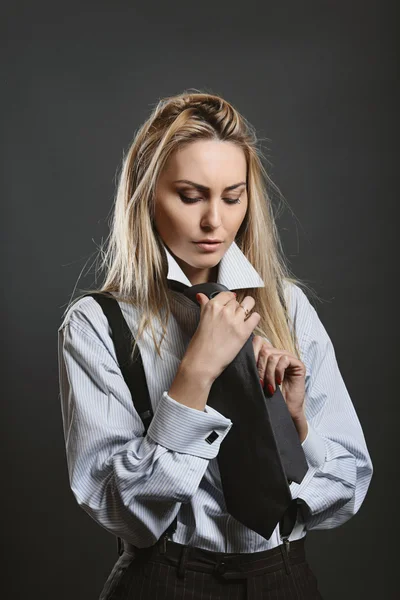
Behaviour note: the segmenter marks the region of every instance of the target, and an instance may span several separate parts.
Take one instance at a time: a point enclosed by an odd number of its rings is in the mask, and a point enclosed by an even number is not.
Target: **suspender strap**
[[[131,354],[134,338],[130,329],[126,322],[118,302],[112,295],[106,292],[99,292],[84,295],[93,297],[99,304],[108,320],[119,366],[125,381],[130,391],[134,406],[140,417],[144,426],[144,436],[146,434],[152,418],[153,414],[143,363],[138,345],[136,344],[133,360],[131,360]],[[176,531],[177,523],[177,516],[163,534],[163,536],[171,534]],[[123,546],[121,538],[117,537],[117,545],[118,555],[121,555],[123,551]]]
[[[111,295],[106,295],[103,293],[86,294],[92,296],[100,305],[108,320],[111,330],[113,340],[119,365],[124,378],[130,391],[135,408],[143,422],[146,433],[153,415],[142,359],[138,346],[137,344],[132,362],[130,357],[134,339],[120,308],[118,301]]]

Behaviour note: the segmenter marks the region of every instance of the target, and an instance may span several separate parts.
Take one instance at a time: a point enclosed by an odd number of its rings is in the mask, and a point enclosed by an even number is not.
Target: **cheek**
[[[184,211],[178,209],[176,206],[172,207],[166,203],[158,207],[156,207],[155,218],[156,227],[166,240],[178,240],[180,237],[184,238],[190,236],[190,232],[191,224],[190,220]]]
[[[243,210],[237,219],[236,223],[238,228],[239,226],[240,228],[240,224],[241,226],[246,216],[246,210],[247,209]]]
[[[246,209],[239,211],[233,215],[231,215],[228,219],[227,224],[229,224],[229,229],[232,231],[237,232],[242,225],[245,219],[246,213]]]

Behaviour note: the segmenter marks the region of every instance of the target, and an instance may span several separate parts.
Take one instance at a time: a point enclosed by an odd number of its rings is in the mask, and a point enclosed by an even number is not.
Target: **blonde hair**
[[[248,209],[235,240],[241,250],[265,282],[265,287],[236,290],[239,304],[247,294],[255,299],[255,310],[262,316],[253,333],[269,339],[274,347],[287,350],[301,359],[297,338],[284,297],[284,281],[308,288],[308,286],[292,275],[284,257],[275,221],[272,204],[268,191],[269,186],[280,192],[270,179],[262,163],[263,156],[253,127],[231,104],[218,95],[196,91],[185,92],[159,100],[149,117],[138,130],[122,163],[106,250],[100,249],[101,260],[100,270],[105,272],[104,283],[97,289],[81,290],[83,294],[94,292],[116,292],[120,299],[140,308],[140,319],[137,335],[132,350],[132,357],[137,341],[149,326],[159,357],[171,312],[169,291],[167,283],[167,262],[158,232],[154,229],[155,193],[158,178],[170,155],[185,144],[204,139],[228,141],[242,148],[247,162],[247,181]],[[161,341],[157,344],[153,319],[160,320],[162,331]],[[67,305],[64,315],[72,305],[80,296]],[[279,194],[282,203],[284,198]]]

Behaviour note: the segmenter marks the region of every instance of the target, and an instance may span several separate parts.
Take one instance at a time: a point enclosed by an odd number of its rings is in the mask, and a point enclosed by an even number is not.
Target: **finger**
[[[268,348],[273,348],[273,346],[271,342],[266,338],[261,338],[263,343]]]
[[[211,299],[205,294],[200,292],[196,293],[196,298],[200,306],[200,307],[204,306],[209,302],[222,295],[220,299],[224,305],[228,303],[232,300],[235,300],[236,296],[236,293],[232,292],[228,291],[230,292],[221,292],[215,296]]]
[[[196,294],[196,298],[200,306],[201,307],[202,307],[209,302],[209,298],[204,294],[199,292],[199,293]]]
[[[228,291],[224,292],[220,292],[213,297],[210,301],[217,305],[222,309],[223,308],[230,311],[230,312],[234,312],[237,304],[236,299],[237,294],[235,292]]]
[[[266,366],[268,357],[268,349],[266,348],[263,350],[264,345],[262,336],[255,336],[252,341],[255,348],[256,356],[256,362],[257,370],[259,374],[259,378],[263,380],[263,386],[264,382],[265,370]]]
[[[265,386],[268,390],[271,395],[275,394],[276,386],[276,382],[275,378],[276,366],[281,357],[280,355],[270,351],[267,347],[265,352],[268,352],[268,357],[266,366],[265,371]]]
[[[253,348],[255,356],[256,364],[258,360],[259,353],[263,344],[263,339],[262,337],[258,335],[254,335],[252,339]]]
[[[287,354],[282,354],[284,355],[281,355],[276,365],[275,372],[275,379],[277,384],[280,385],[284,379],[285,375],[285,372],[287,368],[290,364],[291,363],[290,358]]]
[[[243,310],[244,309],[249,312],[254,308],[255,304],[255,300],[254,298],[250,296],[246,296],[239,305],[239,303],[236,304],[236,315],[238,315],[240,319],[243,319],[243,313],[246,320],[248,318]]]
[[[258,325],[261,319],[261,315],[255,311],[251,313],[251,314],[244,322],[244,324],[247,328],[247,334],[246,332],[247,338],[248,338],[253,331]]]

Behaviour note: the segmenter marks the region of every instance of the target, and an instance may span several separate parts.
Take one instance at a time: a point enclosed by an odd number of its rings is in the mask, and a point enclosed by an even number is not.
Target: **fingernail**
[[[196,298],[199,303],[200,300],[200,295],[198,294],[196,294]]]
[[[268,390],[271,396],[273,395],[275,390],[274,389],[271,384],[269,384],[267,385],[268,389]]]
[[[262,387],[263,389],[264,387],[264,380],[261,378],[259,378],[260,383]]]
[[[278,385],[281,385],[282,381],[279,377],[276,377],[276,381]]]

